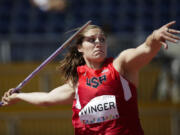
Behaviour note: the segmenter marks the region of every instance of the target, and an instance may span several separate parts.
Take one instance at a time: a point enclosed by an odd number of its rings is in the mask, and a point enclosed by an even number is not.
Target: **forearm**
[[[144,44],[140,45],[137,49],[139,49],[139,55],[140,53],[139,57],[140,61],[142,59],[140,58],[145,59],[139,62],[145,63],[142,65],[145,65],[151,61],[153,57],[155,57],[160,50],[162,45],[161,42],[161,40],[156,39],[156,29],[153,33],[148,36]]]
[[[140,45],[136,48],[129,49],[124,52],[124,54],[125,66],[126,70],[131,71],[138,71],[143,67],[149,63],[153,58],[154,57],[156,56],[159,51],[161,47],[161,45],[160,41],[159,41],[153,36],[155,36],[154,33],[155,35],[154,31],[151,35],[149,35],[144,43]]]
[[[128,50],[123,51],[119,57],[119,60],[123,60],[123,66],[124,68],[127,72],[138,71],[143,67],[149,63],[152,59],[152,58],[156,56],[161,47],[161,44],[154,36],[155,33],[154,32],[150,35],[149,35],[144,43],[140,45],[136,48],[126,49]],[[119,63],[118,61],[117,63]]]
[[[156,30],[151,34],[149,35],[144,43],[138,47],[137,48],[136,50],[138,58],[137,56],[136,60],[137,58],[136,64],[139,63],[139,68],[140,68],[149,63],[157,54],[160,50],[162,45],[161,40],[157,39],[156,36],[157,32],[156,34]]]
[[[8,105],[16,103],[18,101],[24,101],[31,104],[41,106],[49,106],[51,105],[72,103],[72,102],[74,98],[74,88],[72,88],[69,84],[65,84],[63,85],[58,87],[54,89],[47,93],[45,92],[41,92],[23,93],[15,93],[11,94],[11,91],[12,93],[13,89],[11,89],[7,92],[6,92],[2,98],[3,106]]]
[[[43,92],[24,93],[19,93],[17,96],[17,98],[23,101],[36,105],[43,106],[47,106],[59,104],[67,104],[72,103],[74,96],[74,91],[69,85],[65,84],[65,85],[58,87],[54,89],[47,93]]]
[[[17,99],[20,100],[24,101],[31,104],[41,106],[45,105],[47,101],[48,93],[42,92],[35,92],[31,93],[21,93],[17,94]]]

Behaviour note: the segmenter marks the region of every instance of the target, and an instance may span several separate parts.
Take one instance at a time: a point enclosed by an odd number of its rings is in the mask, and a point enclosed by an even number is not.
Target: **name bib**
[[[93,98],[79,113],[79,115],[81,122],[83,122],[85,124],[89,124],[100,123],[102,122],[111,120],[119,118],[119,114],[117,110],[116,100],[115,96],[111,95],[104,95]]]

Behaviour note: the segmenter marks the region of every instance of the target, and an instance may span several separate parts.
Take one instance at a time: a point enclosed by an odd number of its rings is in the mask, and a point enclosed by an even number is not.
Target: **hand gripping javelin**
[[[13,89],[12,93],[16,93],[20,91],[20,89],[22,89],[30,80],[31,79],[44,67],[51,61],[65,48],[69,45],[70,45],[70,44],[79,34],[80,33],[92,22],[90,21],[89,21],[86,23],[75,33],[68,39],[54,52],[41,64],[30,74],[20,83],[19,84],[15,89]],[[0,102],[0,106],[4,105],[3,104],[3,102]]]

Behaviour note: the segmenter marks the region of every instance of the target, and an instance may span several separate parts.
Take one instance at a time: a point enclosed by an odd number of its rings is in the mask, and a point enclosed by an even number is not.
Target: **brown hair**
[[[65,78],[66,81],[70,81],[72,83],[73,87],[76,85],[78,80],[77,67],[81,65],[84,65],[85,63],[83,56],[83,54],[82,53],[78,51],[78,45],[82,45],[83,39],[84,39],[84,35],[88,30],[92,29],[96,29],[96,28],[101,30],[104,33],[100,27],[96,25],[88,25],[86,29],[79,34],[74,44],[70,47],[68,52],[63,60],[60,61],[60,64],[58,68],[61,72],[61,73]]]

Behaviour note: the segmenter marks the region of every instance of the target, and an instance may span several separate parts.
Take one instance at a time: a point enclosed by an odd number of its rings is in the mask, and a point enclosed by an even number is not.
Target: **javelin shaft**
[[[72,40],[74,40],[80,32],[81,32],[89,25],[91,21],[88,21],[87,23],[83,25],[80,29],[67,40],[52,54],[39,66],[28,76],[15,88],[13,92],[17,92],[26,84],[27,84],[28,81],[32,78],[45,66],[57,56],[60,52],[72,42]]]
[[[31,79],[45,66],[51,61],[65,48],[76,38],[78,34],[84,30],[91,22],[92,21],[89,21],[85,24],[75,33],[67,40],[52,54],[39,66],[30,74],[11,92],[14,93],[19,92],[21,88],[27,84],[30,80]],[[4,103],[0,102],[0,106]]]

